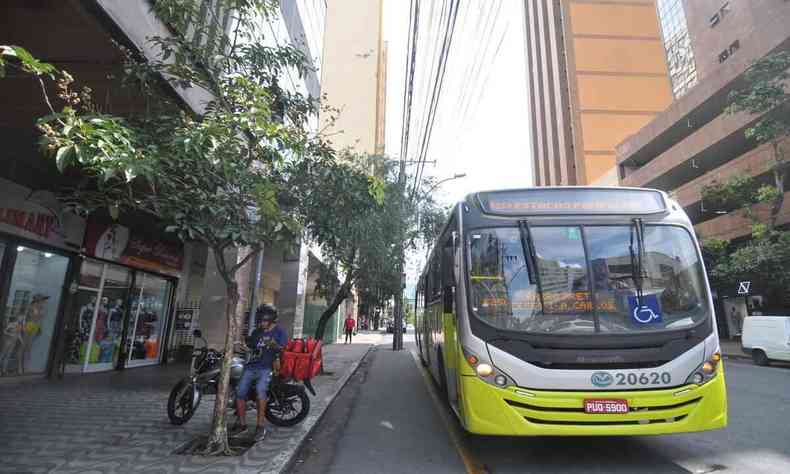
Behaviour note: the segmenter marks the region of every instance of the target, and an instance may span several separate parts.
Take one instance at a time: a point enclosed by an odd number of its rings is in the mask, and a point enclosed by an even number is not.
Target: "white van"
[[[751,316],[745,318],[743,322],[742,339],[742,347],[744,352],[751,355],[756,365],[768,365],[770,360],[790,361],[790,316]]]

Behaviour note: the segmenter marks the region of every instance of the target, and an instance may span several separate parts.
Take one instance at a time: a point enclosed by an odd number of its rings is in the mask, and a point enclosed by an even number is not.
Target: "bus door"
[[[442,347],[446,372],[448,400],[458,409],[458,356],[457,315],[455,305],[455,258],[456,236],[455,232],[450,232],[441,239],[441,292],[442,296],[441,303],[442,321],[444,338]]]

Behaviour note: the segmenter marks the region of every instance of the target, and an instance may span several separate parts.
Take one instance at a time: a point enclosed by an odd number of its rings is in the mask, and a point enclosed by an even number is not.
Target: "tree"
[[[316,339],[322,339],[329,320],[343,301],[350,296],[355,283],[363,278],[375,279],[374,274],[388,267],[393,244],[397,239],[395,227],[399,218],[395,208],[397,193],[388,179],[371,177],[363,171],[368,163],[377,159],[346,154],[344,159],[321,167],[313,167],[298,174],[309,178],[296,187],[300,211],[305,217],[305,229],[310,237],[320,248],[323,262],[319,268],[317,291],[330,302],[319,319],[315,335]]]
[[[400,250],[406,246],[412,247],[438,233],[436,229],[439,211],[435,202],[427,196],[419,195],[412,199],[403,191],[395,162],[376,156],[363,156],[346,153],[344,158],[330,165],[296,173],[310,179],[298,187],[300,213],[304,214],[307,232],[320,248],[324,261],[319,271],[318,291],[330,302],[318,321],[315,338],[322,339],[328,322],[342,302],[349,297],[353,288],[357,288],[364,308],[382,308],[391,297],[400,297],[400,279],[397,263]],[[418,205],[427,217],[417,226],[417,211]],[[425,179],[419,189],[430,189],[429,180]],[[377,176],[368,176],[364,170],[375,169]],[[406,176],[405,182],[413,182],[414,177]],[[341,280],[336,279],[339,272],[342,276]]]
[[[773,162],[771,168],[772,184],[761,184],[752,176],[736,176],[722,183],[716,182],[702,188],[703,201],[708,207],[727,212],[742,212],[752,223],[752,240],[731,251],[732,244],[718,239],[706,241],[705,246],[712,268],[710,275],[716,285],[734,285],[739,279],[748,279],[758,282],[769,291],[787,288],[790,278],[790,255],[786,250],[790,235],[787,231],[777,229],[777,222],[784,200],[785,184],[788,167],[786,149],[790,132],[790,94],[786,85],[790,79],[790,52],[784,51],[766,56],[753,64],[744,75],[745,86],[730,93],[727,114],[748,113],[758,117],[755,123],[746,129],[745,136],[759,144],[769,144],[773,155]],[[757,203],[768,206],[768,216],[763,216],[754,210]]]
[[[314,160],[317,169],[332,162],[333,151],[319,136],[309,131],[308,120],[317,114],[319,104],[315,99],[281,89],[277,79],[288,71],[303,76],[311,66],[300,50],[290,45],[270,47],[260,43],[262,27],[269,16],[277,14],[279,6],[275,0],[218,0],[209,14],[202,10],[204,0],[158,0],[152,4],[155,13],[176,32],[173,36],[148,38],[161,51],[158,58],[143,58],[127,50],[127,84],[138,88],[148,107],[144,114],[122,118],[99,112],[91,103],[89,91],[72,91],[73,77],[35,59],[21,47],[1,47],[0,74],[7,67],[16,67],[32,75],[39,81],[52,114],[39,120],[43,148],[54,158],[59,170],[76,169],[86,178],[69,195],[75,209],[86,212],[105,207],[116,217],[121,210],[142,211],[167,224],[166,231],[175,233],[182,239],[202,242],[212,250],[227,292],[225,353],[231,355],[239,334],[237,271],[260,252],[264,242],[291,240],[300,230],[289,185],[299,170],[311,168],[304,163]],[[210,433],[205,454],[230,454],[225,416],[228,404],[230,357],[224,358]],[[162,78],[180,87],[202,88],[213,97],[200,118],[182,110],[161,88]],[[57,112],[43,86],[43,79],[57,79],[63,107]],[[224,33],[214,12],[230,10],[235,18],[229,35]],[[244,248],[242,259],[227,259],[226,250]]]

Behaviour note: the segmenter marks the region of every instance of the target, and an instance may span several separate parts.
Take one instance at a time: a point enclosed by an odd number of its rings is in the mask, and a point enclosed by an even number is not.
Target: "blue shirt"
[[[251,335],[247,338],[247,345],[252,351],[252,355],[246,366],[252,368],[257,368],[272,369],[274,361],[287,342],[287,334],[280,326],[274,326],[270,331],[260,328],[255,329]],[[278,347],[267,347],[271,342],[275,343]]]

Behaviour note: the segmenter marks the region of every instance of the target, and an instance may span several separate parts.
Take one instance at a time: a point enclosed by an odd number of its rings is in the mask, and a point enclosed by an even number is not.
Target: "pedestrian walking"
[[[349,315],[346,319],[344,324],[345,332],[345,343],[349,345],[352,341],[353,332],[356,325],[356,321]]]

